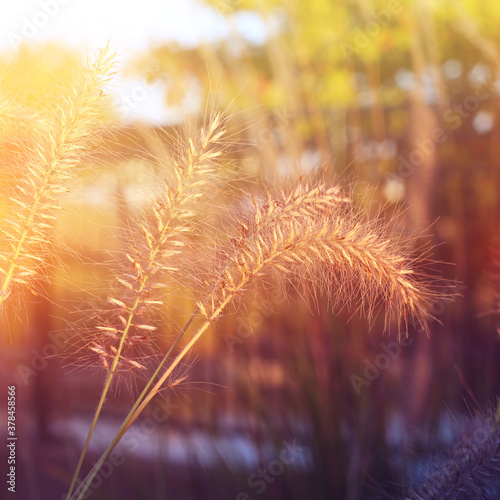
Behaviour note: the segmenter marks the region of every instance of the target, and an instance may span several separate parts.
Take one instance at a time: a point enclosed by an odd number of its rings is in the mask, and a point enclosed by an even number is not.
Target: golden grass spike
[[[104,125],[101,118],[104,101],[102,94],[103,86],[109,79],[114,60],[107,50],[100,51],[96,60],[89,71],[81,71],[75,74],[74,82],[67,94],[59,97],[60,103],[56,102],[49,115],[42,118],[34,117],[32,131],[34,140],[32,149],[27,151],[27,162],[28,182],[21,180],[12,202],[18,207],[12,211],[18,221],[12,226],[16,228],[15,235],[9,237],[9,247],[11,251],[5,254],[9,263],[7,271],[0,282],[0,308],[9,294],[13,282],[30,285],[31,283],[19,278],[19,266],[28,263],[35,270],[39,269],[29,257],[27,250],[30,246],[39,249],[39,255],[44,255],[45,251],[36,237],[44,237],[53,227],[58,207],[53,200],[53,193],[62,191],[66,189],[64,185],[73,173],[83,151],[93,140],[95,131]]]
[[[408,312],[420,323],[425,324],[430,315],[428,308],[435,295],[426,276],[419,274],[412,265],[413,260],[387,239],[385,226],[362,219],[356,212],[347,198],[340,195],[341,190],[321,184],[314,186],[297,186],[289,193],[275,193],[252,201],[253,210],[245,220],[239,220],[240,238],[233,241],[233,247],[222,264],[224,280],[229,275],[239,277],[232,283],[230,294],[221,277],[214,276],[214,283],[207,286],[212,291],[204,302],[205,307],[213,301],[212,312],[231,301],[234,296],[246,287],[247,282],[273,268],[293,279],[294,274],[303,280],[309,277],[326,291],[334,303],[359,303],[369,319],[378,307],[381,299],[386,301],[386,322],[393,318],[406,323]],[[270,198],[277,208],[272,212],[268,207]],[[307,211],[302,210],[304,203],[309,207]],[[262,219],[255,214],[264,214]]]

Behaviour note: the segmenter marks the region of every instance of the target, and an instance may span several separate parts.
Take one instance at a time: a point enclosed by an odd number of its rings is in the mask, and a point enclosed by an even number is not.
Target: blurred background
[[[384,334],[382,320],[370,325],[351,311],[331,311],[322,298],[316,307],[273,289],[264,297],[250,297],[245,308],[232,310],[206,335],[188,361],[189,380],[154,403],[121,444],[119,457],[92,492],[95,499],[342,499],[403,498],[437,439],[452,446],[452,430],[461,419],[495,407],[500,388],[499,343],[500,257],[499,219],[500,157],[500,6],[467,0],[309,0],[233,0],[195,1],[145,0],[139,3],[45,0],[8,5],[0,21],[0,83],[6,104],[40,112],[51,107],[47,90],[62,79],[71,87],[71,74],[85,58],[110,40],[120,65],[108,89],[112,125],[84,165],[72,193],[61,197],[62,213],[55,233],[74,253],[56,253],[45,298],[27,291],[18,297],[15,308],[4,314],[1,327],[0,381],[17,386],[18,422],[18,499],[60,498],[68,487],[102,387],[104,373],[97,360],[82,359],[74,330],[92,301],[106,300],[106,259],[123,245],[123,228],[148,202],[161,174],[146,160],[188,121],[197,122],[210,109],[229,110],[231,143],[225,159],[243,187],[285,183],[298,174],[315,175],[349,186],[362,209],[371,212],[381,205],[388,218],[399,211],[398,230],[431,243],[435,272],[443,277],[443,297],[434,303],[430,335],[411,327],[400,344],[395,326]],[[141,381],[124,378],[110,396],[84,467],[88,469],[120,423]],[[3,194],[13,181],[8,169],[10,155],[24,140],[18,128],[1,130],[1,178]],[[164,313],[179,325],[194,307],[190,300],[180,299]],[[166,332],[158,347],[163,351],[174,332]]]

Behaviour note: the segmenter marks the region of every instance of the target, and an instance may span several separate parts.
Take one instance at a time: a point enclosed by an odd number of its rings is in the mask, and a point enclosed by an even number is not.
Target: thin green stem
[[[111,372],[109,372],[97,407],[94,416],[91,426],[89,431],[82,451],[80,455],[78,463],[74,473],[66,499],[69,500],[72,492],[76,484],[78,476],[80,471],[94,431],[107,394],[107,392],[111,383]]]
[[[251,273],[244,277],[238,285],[220,304],[215,311],[213,311],[210,318],[205,321],[182,350],[176,357],[165,371],[153,388],[149,390],[155,379],[168,360],[173,349],[178,343],[196,315],[199,310],[195,310],[190,318],[174,342],[143,390],[141,394],[136,401],[108,447],[99,460],[85,479],[80,487],[70,500],[82,500],[91,483],[94,479],[104,462],[126,432],[151,400],[159,391],[172,372],[201,336],[206,330],[213,320],[220,314],[236,295],[247,283],[253,275],[257,274],[260,270],[271,262],[286,250],[282,250],[272,254],[262,261]]]
[[[70,500],[72,494],[75,486],[95,428],[96,424],[101,412],[119,361],[127,337],[137,310],[141,302],[142,294],[146,287],[149,277],[149,273],[155,261],[157,255],[162,244],[163,237],[175,215],[175,210],[173,210],[158,239],[158,243],[153,251],[151,252],[148,266],[141,281],[140,287],[133,305],[129,312],[127,322],[122,332],[117,350],[107,376],[96,411],[76,468],[65,500]]]
[[[144,273],[135,303],[130,310],[129,316],[123,332],[121,336],[118,348],[113,360],[101,397],[100,403],[98,407],[76,470],[75,471],[66,499],[70,499],[76,482],[95,427],[96,422],[102,409],[102,405],[112,379],[133,319],[141,300],[142,294],[146,287],[151,269],[156,260],[157,255],[161,247],[165,241],[164,237],[172,222],[178,213],[183,200],[183,196],[186,190],[189,189],[193,174],[192,169],[188,169],[188,173],[181,183],[178,191],[175,197],[172,201],[173,205],[170,210],[169,217],[159,235],[156,247],[150,253],[148,266]],[[149,388],[165,364],[172,351],[180,340],[198,312],[197,308],[170,348],[164,359],[160,364],[143,391],[136,404],[139,404],[143,396],[145,396]],[[194,166],[198,161],[208,144],[208,140],[202,144],[202,150],[189,157],[190,165]],[[131,411],[132,414],[135,409],[135,404]],[[96,468],[96,472],[100,469]]]
[[[69,500],[70,498],[76,483],[95,428],[102,409],[119,361],[125,340],[132,323],[133,317],[140,302],[141,295],[139,294],[130,312],[127,323],[121,336],[119,345],[106,379],[96,411],[83,448],[76,468],[72,480],[66,499]]]
[[[195,318],[199,311],[197,308],[192,314],[170,347],[168,351],[146,385],[119,429],[115,437],[107,449],[96,464],[94,466],[89,474],[80,487],[75,493],[75,495],[80,495],[76,498],[80,499],[84,495],[98,471],[110,453],[114,448],[128,428],[127,423],[129,418],[133,416],[139,405],[147,394],[149,389],[171,355],[173,351],[180,341]],[[71,499],[68,495],[67,500]]]

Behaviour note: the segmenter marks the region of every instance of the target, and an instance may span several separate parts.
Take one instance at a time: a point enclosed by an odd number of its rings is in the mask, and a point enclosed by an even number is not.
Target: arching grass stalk
[[[90,486],[92,482],[109,455],[130,427],[139,416],[150,401],[161,389],[174,370],[210,325],[215,318],[217,318],[227,305],[248,281],[251,275],[241,282],[231,295],[227,297],[213,313],[211,318],[206,320],[168,367],[154,386],[150,389],[156,378],[170,358],[171,354],[189,327],[200,310],[196,309],[160,363],[155,372],[149,380],[142,392],[135,402],[132,408],[117,432],[111,443],[95,465],[75,494],[71,499],[81,500]]]
[[[220,114],[216,114],[203,130],[198,141],[190,139],[180,161],[173,169],[177,181],[174,186],[166,184],[165,196],[153,209],[153,223],[149,224],[145,221],[141,226],[143,241],[136,247],[131,247],[127,258],[131,262],[133,274],[118,279],[122,289],[118,298],[113,297],[108,300],[115,308],[114,316],[103,325],[97,326],[97,330],[104,335],[103,341],[91,343],[90,349],[99,354],[108,369],[106,378],[96,410],[73,476],[67,495],[68,500],[73,492],[94,431],[119,365],[125,362],[136,368],[144,368],[138,363],[123,356],[125,343],[145,339],[144,332],[152,332],[157,328],[143,321],[145,311],[163,304],[159,297],[151,297],[151,285],[156,285],[157,292],[161,285],[157,282],[159,273],[169,273],[179,271],[170,260],[181,251],[177,249],[183,246],[182,234],[189,230],[189,220],[194,213],[191,209],[192,202],[198,200],[201,195],[200,189],[207,181],[207,176],[217,167],[212,161],[220,155],[220,151],[211,148],[225,132],[224,122]],[[170,353],[182,336],[182,332],[171,348]],[[162,363],[156,372],[161,371]]]
[[[406,323],[411,316],[425,327],[429,314],[426,309],[435,294],[412,267],[413,261],[386,238],[386,229],[377,223],[363,221],[354,214],[349,201],[338,196],[338,189],[319,186],[300,186],[289,195],[268,196],[258,201],[253,198],[253,213],[244,220],[238,221],[239,238],[232,237],[220,266],[213,274],[213,280],[203,292],[203,298],[197,302],[198,313],[206,319],[157,380],[169,360],[174,348],[188,329],[197,311],[192,316],[160,363],[105,452],[74,495],[71,500],[82,499],[106,458],[147,405],[162,388],[177,385],[180,381],[168,382],[176,368],[207,329],[224,311],[227,306],[253,282],[272,272],[319,284],[326,290],[334,289],[333,302],[350,302],[360,297],[367,316],[371,316],[382,299],[386,305],[386,319],[394,316]],[[295,205],[293,211],[288,207]]]

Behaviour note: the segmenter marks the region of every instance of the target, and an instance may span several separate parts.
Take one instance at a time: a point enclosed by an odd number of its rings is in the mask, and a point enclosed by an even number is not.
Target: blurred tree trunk
[[[432,134],[437,130],[439,125],[435,111],[426,100],[424,79],[427,62],[422,42],[421,24],[422,20],[416,7],[414,15],[410,15],[411,37],[411,54],[414,77],[414,85],[410,92],[409,103],[410,126],[408,132],[408,151],[405,159],[411,164],[412,168],[407,178],[408,225],[417,235],[422,235],[428,231],[431,225],[433,216],[432,205],[435,177],[437,165],[437,145]],[[410,395],[408,415],[412,426],[421,425],[427,415],[427,402],[429,397],[432,377],[432,344],[426,336],[417,333],[414,345],[414,357],[413,361],[411,383],[408,393]]]
[[[413,69],[415,80],[410,96],[409,102],[410,124],[408,134],[409,139],[408,143],[409,149],[406,158],[413,168],[407,179],[407,196],[409,208],[408,213],[410,227],[418,233],[426,231],[429,227],[432,220],[431,204],[437,163],[436,144],[433,138],[433,133],[438,127],[438,121],[435,112],[427,102],[424,93],[424,72],[426,64],[425,56],[421,42],[420,28],[414,21],[413,26],[411,50]]]
[[[377,144],[381,144],[387,137],[385,113],[382,91],[382,83],[381,79],[379,59],[375,60],[370,58],[365,60],[365,65],[368,84],[373,100],[370,107],[370,117],[373,137]],[[370,22],[374,12],[373,6],[370,0],[357,0],[357,5],[361,15],[362,20],[365,25]],[[384,154],[382,158],[374,154],[373,163],[374,174],[376,172],[378,176],[384,175],[388,170],[387,158]]]

